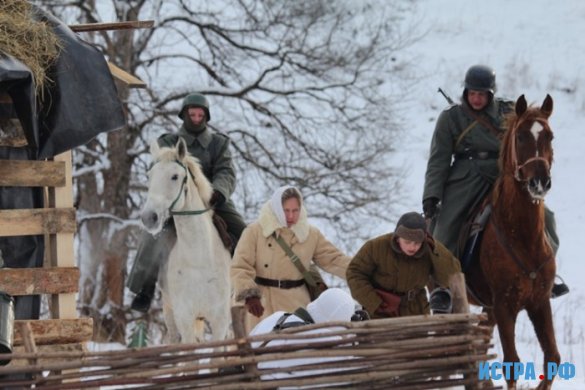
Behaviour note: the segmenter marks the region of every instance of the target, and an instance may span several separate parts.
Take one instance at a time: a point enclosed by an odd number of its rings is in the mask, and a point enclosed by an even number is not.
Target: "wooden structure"
[[[38,345],[42,351],[44,345],[59,345],[70,344],[65,348],[82,350],[82,343],[91,340],[93,329],[92,318],[78,318],[75,294],[78,290],[79,278],[79,271],[75,264],[73,235],[76,229],[76,214],[73,206],[71,153],[67,152],[50,161],[20,160],[0,160],[0,186],[45,187],[45,208],[30,209],[0,210],[0,236],[45,235],[45,266],[41,268],[0,268],[0,290],[13,296],[46,294],[50,296],[49,303],[50,319],[36,320],[15,320],[14,351],[25,349],[30,352],[36,351]],[[4,253],[5,258],[11,254]]]
[[[246,389],[315,386],[327,388],[410,389],[436,389],[463,385],[467,388],[492,388],[490,383],[478,383],[477,364],[495,357],[486,354],[491,338],[490,331],[478,325],[482,315],[466,314],[408,317],[360,322],[345,322],[315,325],[292,328],[276,333],[189,345],[185,344],[103,352],[35,353],[14,354],[13,359],[28,362],[43,359],[46,363],[0,368],[0,375],[21,374],[19,379],[2,382],[7,386],[23,386],[41,389],[63,389],[104,386],[142,388],[189,389],[197,388]],[[278,340],[297,340],[294,344],[278,345]],[[282,361],[268,369],[262,363]],[[308,330],[317,330],[312,334],[301,333]],[[318,333],[324,327],[328,327],[328,332]],[[303,363],[303,359],[314,359],[309,363]]]
[[[129,21],[121,22],[99,23],[82,24],[72,25],[68,27],[75,32],[91,32],[109,30],[119,30],[145,28],[152,28],[154,24],[154,20],[148,20],[144,21]],[[108,61],[107,63],[110,71],[114,78],[124,84],[129,88],[146,88],[146,83],[112,63]]]
[[[42,351],[45,345],[59,345],[63,348],[81,350],[83,342],[91,340],[93,331],[93,322],[91,318],[78,318],[76,304],[76,294],[78,290],[80,271],[75,267],[74,248],[74,233],[76,229],[76,211],[73,206],[71,153],[70,151],[55,157],[53,161],[17,160],[0,160],[0,186],[13,187],[45,187],[45,208],[17,210],[0,210],[0,236],[6,236],[45,235],[45,266],[41,268],[0,269],[0,290],[13,296],[49,294],[50,320],[39,320],[15,321],[14,346],[16,351],[25,347],[28,352]],[[0,134],[0,146],[21,147],[28,145],[19,119],[4,119]],[[155,23],[150,20],[131,22],[97,23],[69,26],[75,32],[121,29],[150,28]],[[147,84],[112,63],[108,63],[110,71],[115,78],[130,88],[144,88]],[[6,93],[0,93],[0,103],[13,105],[11,97]]]

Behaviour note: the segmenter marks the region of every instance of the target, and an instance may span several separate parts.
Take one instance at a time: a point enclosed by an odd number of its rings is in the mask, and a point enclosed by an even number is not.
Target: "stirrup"
[[[560,279],[561,283],[557,284],[553,284],[553,286],[551,292],[551,299],[552,299],[568,294],[570,290],[568,286],[565,283],[561,276],[556,275],[556,277]]]

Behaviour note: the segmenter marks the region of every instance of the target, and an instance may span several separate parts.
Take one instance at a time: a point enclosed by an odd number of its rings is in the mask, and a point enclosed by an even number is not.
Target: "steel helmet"
[[[204,95],[197,93],[187,95],[183,101],[179,114],[178,113],[179,118],[184,119],[183,116],[186,108],[191,107],[200,107],[205,111],[207,123],[211,120],[210,116],[209,103],[207,99]]]
[[[465,76],[464,86],[466,90],[488,91],[493,95],[496,90],[496,78],[495,71],[490,67],[483,65],[475,65],[469,68]]]

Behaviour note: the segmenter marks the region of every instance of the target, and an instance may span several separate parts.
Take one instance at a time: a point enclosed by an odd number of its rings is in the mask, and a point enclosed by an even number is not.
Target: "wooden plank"
[[[74,244],[74,233],[62,230],[56,234],[51,234],[46,242],[48,245],[48,263],[53,267],[75,267]],[[49,207],[60,208],[73,207],[72,157],[71,150],[58,155],[53,159],[56,161],[63,161],[66,165],[66,187],[48,188],[48,203]],[[78,317],[76,305],[76,293],[66,293],[68,294],[51,295],[50,304],[50,310],[52,318],[70,319],[74,319]]]
[[[28,142],[25,136],[20,120],[16,118],[4,118],[0,117],[0,146],[14,147],[15,148],[27,146]],[[0,175],[0,179],[2,179],[2,175]]]
[[[64,357],[37,358],[37,365],[58,364],[64,364],[71,363],[71,358],[66,354],[71,353],[76,353],[87,352],[87,349],[85,343],[77,343],[49,345],[39,345],[37,348],[39,354],[48,353],[63,353]],[[24,367],[28,366],[28,359],[18,358],[20,359],[13,359],[7,367]],[[26,353],[25,349],[23,345],[14,346],[13,353],[17,354]],[[94,388],[82,387],[85,389],[92,389]]]
[[[35,187],[61,187],[65,186],[65,162],[26,160],[0,160],[0,186]]]
[[[26,322],[20,322],[15,326],[18,326],[18,330],[22,338],[23,344],[26,352],[35,354],[38,352],[30,324],[31,323],[24,321]],[[37,364],[37,360],[35,357],[31,357],[28,361],[29,365],[33,365]]]
[[[58,268],[0,268],[0,290],[5,292],[12,296],[52,294],[74,293],[78,291],[80,273],[78,267],[62,267]]]
[[[131,88],[146,88],[146,83],[112,63],[108,62],[108,66],[113,76]]]
[[[69,27],[72,31],[79,32],[101,31],[108,30],[136,29],[147,28],[152,28],[154,25],[154,20],[147,20],[143,21],[133,21],[115,22],[95,23],[81,24],[69,25]]]
[[[459,272],[460,273],[453,274],[449,279],[449,287],[452,293],[453,305],[452,313],[469,313],[470,311],[467,296],[465,282],[465,277],[463,273]]]
[[[23,338],[20,332],[20,322],[29,322],[36,345],[62,344],[83,342],[90,341],[93,335],[93,320],[90,318],[78,318],[76,319],[60,319],[38,320],[16,320],[15,325],[14,340],[13,345],[18,346],[23,344]]]
[[[28,209],[0,210],[0,236],[4,237],[34,235],[63,233],[74,233],[76,230],[76,210],[71,207],[69,208],[43,209]]]

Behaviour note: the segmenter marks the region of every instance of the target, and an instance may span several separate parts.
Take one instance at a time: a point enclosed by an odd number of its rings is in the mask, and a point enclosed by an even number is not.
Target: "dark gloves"
[[[400,313],[396,310],[391,309],[386,303],[382,302],[376,310],[375,313],[376,315],[384,317],[398,317]]]
[[[215,190],[214,190],[212,195],[210,199],[210,206],[218,206],[225,202],[226,199],[225,198],[219,191]]]
[[[261,317],[264,311],[264,307],[262,305],[259,297],[250,297],[245,299],[245,306],[249,313],[257,317]]]
[[[431,197],[424,200],[423,201],[423,207],[424,217],[427,219],[432,219],[436,217],[438,212],[439,206],[438,208],[439,199],[435,197]]]
[[[399,317],[399,309],[401,300],[400,296],[391,293],[380,289],[375,289],[375,291],[382,300],[382,302],[376,310],[376,314],[384,316],[393,317]]]

